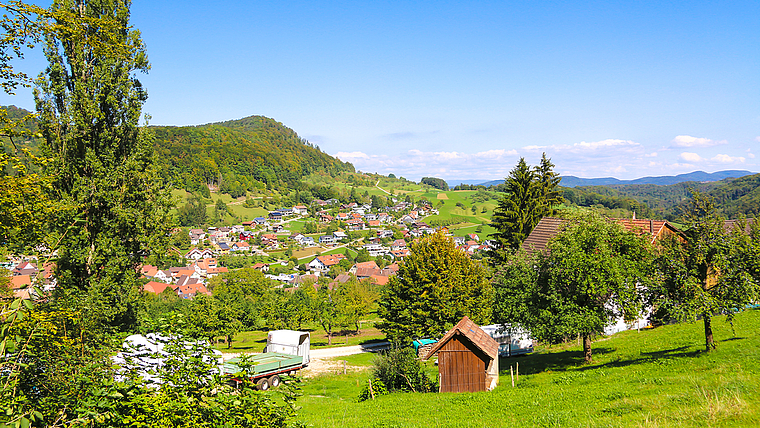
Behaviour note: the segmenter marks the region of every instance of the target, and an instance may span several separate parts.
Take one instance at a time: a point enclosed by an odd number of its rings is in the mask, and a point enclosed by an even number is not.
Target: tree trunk
[[[591,342],[590,335],[586,334],[582,334],[583,347],[584,359],[587,364],[592,362],[592,355]]]
[[[332,332],[331,334],[332,329],[330,328],[331,329],[327,330],[328,344],[329,347],[332,343],[331,342],[332,336]]]
[[[712,350],[716,347],[714,342],[712,329],[711,326],[711,316],[708,312],[703,315],[704,327],[705,331],[706,349],[707,353]]]
[[[231,349],[232,338],[233,337],[228,335],[227,338],[228,349]]]

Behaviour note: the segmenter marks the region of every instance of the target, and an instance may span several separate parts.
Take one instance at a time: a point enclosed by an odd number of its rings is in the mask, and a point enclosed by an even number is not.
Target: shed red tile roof
[[[464,337],[475,346],[492,359],[498,358],[498,350],[499,346],[497,342],[477,325],[466,316],[465,316],[433,346],[422,360],[427,360],[432,356],[451,339],[456,335],[460,335]]]

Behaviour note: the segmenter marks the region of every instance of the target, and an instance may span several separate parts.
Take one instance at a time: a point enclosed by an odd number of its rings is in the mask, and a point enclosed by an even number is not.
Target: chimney
[[[654,232],[653,227],[653,220],[650,219],[649,221],[650,229],[650,234],[652,234]]]

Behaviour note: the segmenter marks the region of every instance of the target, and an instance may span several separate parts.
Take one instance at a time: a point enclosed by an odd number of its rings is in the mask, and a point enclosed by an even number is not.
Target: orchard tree
[[[463,252],[455,247],[453,240],[440,231],[411,244],[410,253],[399,265],[398,275],[391,277],[388,285],[382,292],[379,311],[381,317],[385,320],[380,327],[391,340],[410,341],[415,337],[440,337],[464,316],[469,316],[476,324],[487,324],[491,319],[493,290],[487,277],[486,268],[477,261],[472,260]]]
[[[129,2],[116,0],[93,2],[78,0],[60,0],[53,3],[50,11],[56,23],[45,38],[45,53],[49,63],[35,90],[40,129],[44,138],[43,153],[52,160],[45,167],[52,176],[53,197],[69,206],[51,220],[60,245],[55,271],[57,285],[54,300],[85,308],[90,324],[125,331],[135,326],[140,283],[137,267],[149,252],[165,253],[167,231],[171,224],[168,217],[169,194],[160,187],[153,161],[153,137],[138,125],[147,94],[135,74],[149,69],[145,48],[139,33],[129,25]]]
[[[684,211],[683,220],[686,242],[671,239],[664,244],[657,263],[662,279],[657,288],[653,290],[653,300],[658,309],[679,320],[693,320],[701,316],[704,325],[705,343],[707,352],[715,348],[712,326],[713,314],[725,313],[729,322],[733,321],[735,312],[756,301],[760,295],[760,227],[756,221],[748,223],[744,221],[728,223],[716,212],[712,199],[692,189],[692,197]]]
[[[592,359],[591,338],[600,333],[620,315],[632,322],[643,310],[645,299],[644,291],[650,286],[652,277],[651,267],[652,251],[646,239],[626,230],[619,224],[591,213],[584,213],[566,224],[557,236],[549,241],[546,253],[529,256],[521,251],[510,257],[494,278],[495,300],[494,316],[497,323],[523,326],[538,340],[554,342],[579,335],[583,338],[584,360],[589,363]]]

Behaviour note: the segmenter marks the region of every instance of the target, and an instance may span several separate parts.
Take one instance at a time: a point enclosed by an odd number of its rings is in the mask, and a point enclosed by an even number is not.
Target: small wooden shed
[[[471,392],[491,390],[495,388],[498,383],[498,343],[466,316],[443,337],[424,357],[425,361],[438,352],[438,363],[440,387],[440,392]]]

